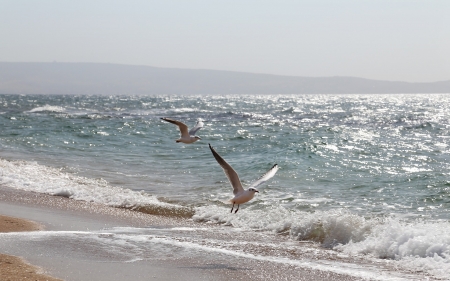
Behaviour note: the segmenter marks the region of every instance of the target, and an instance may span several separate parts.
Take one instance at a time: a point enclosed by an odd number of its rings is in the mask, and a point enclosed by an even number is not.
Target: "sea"
[[[206,225],[217,224],[237,232],[263,233],[275,239],[282,237],[294,243],[310,242],[320,248],[337,254],[386,261],[407,272],[419,272],[430,278],[449,280],[450,266],[450,94],[319,95],[166,96],[26,95],[4,95],[0,96],[0,184],[15,189],[58,196],[151,214],[182,219]],[[261,187],[253,200],[241,205],[238,213],[230,213],[231,205],[226,201],[233,197],[230,183],[209,149],[208,143],[238,172],[244,188],[259,178],[275,164],[279,166],[277,174]],[[162,121],[162,117],[176,119],[192,127],[200,119],[205,125],[197,134],[202,139],[192,144],[175,143],[180,133],[175,125]]]

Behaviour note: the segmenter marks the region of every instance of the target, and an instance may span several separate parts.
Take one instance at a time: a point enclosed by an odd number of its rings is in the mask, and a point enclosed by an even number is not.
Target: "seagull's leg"
[[[235,203],[234,202],[232,208],[230,212],[232,213],[234,208]]]
[[[240,207],[239,203],[238,206],[236,210],[235,211],[236,214],[239,209],[239,205]]]

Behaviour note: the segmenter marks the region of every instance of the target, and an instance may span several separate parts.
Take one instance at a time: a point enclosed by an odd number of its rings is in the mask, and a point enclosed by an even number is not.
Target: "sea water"
[[[450,95],[309,95],[275,96],[86,96],[22,95],[0,95],[0,183],[9,187],[167,216],[175,216],[207,224],[223,224],[239,229],[289,235],[291,241],[311,241],[344,254],[365,255],[379,259],[390,259],[407,269],[424,271],[431,276],[443,278],[450,275],[450,112]],[[253,200],[241,206],[238,214],[230,213],[230,205],[223,203],[232,197],[230,183],[209,150],[209,143],[238,173],[245,188],[277,163],[280,168],[275,177],[262,187]],[[179,133],[175,125],[162,121],[161,116],[177,119],[192,127],[200,118],[206,125],[197,133],[202,139],[193,144],[176,143]]]

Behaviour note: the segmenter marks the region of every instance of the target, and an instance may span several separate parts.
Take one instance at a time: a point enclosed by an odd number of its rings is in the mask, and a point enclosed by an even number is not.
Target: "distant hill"
[[[426,83],[415,83],[384,81],[350,77],[299,77],[224,71],[164,68],[145,66],[90,63],[28,63],[0,62],[0,94],[76,94],[123,95],[134,94],[138,95],[189,94],[225,95],[230,94],[329,94],[352,93],[366,94],[373,93],[450,93],[450,81]]]

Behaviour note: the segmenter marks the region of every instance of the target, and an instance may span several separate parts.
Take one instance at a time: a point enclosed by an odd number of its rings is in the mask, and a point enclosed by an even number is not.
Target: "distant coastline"
[[[163,68],[147,66],[95,63],[63,63],[55,62],[51,63],[31,62],[0,62],[0,94],[52,94],[75,95],[231,95],[254,94],[268,95],[317,94],[392,94],[425,93],[450,93],[450,80],[445,81],[421,83],[413,83],[397,81],[384,81],[353,77],[300,77],[213,70],[206,70]]]

